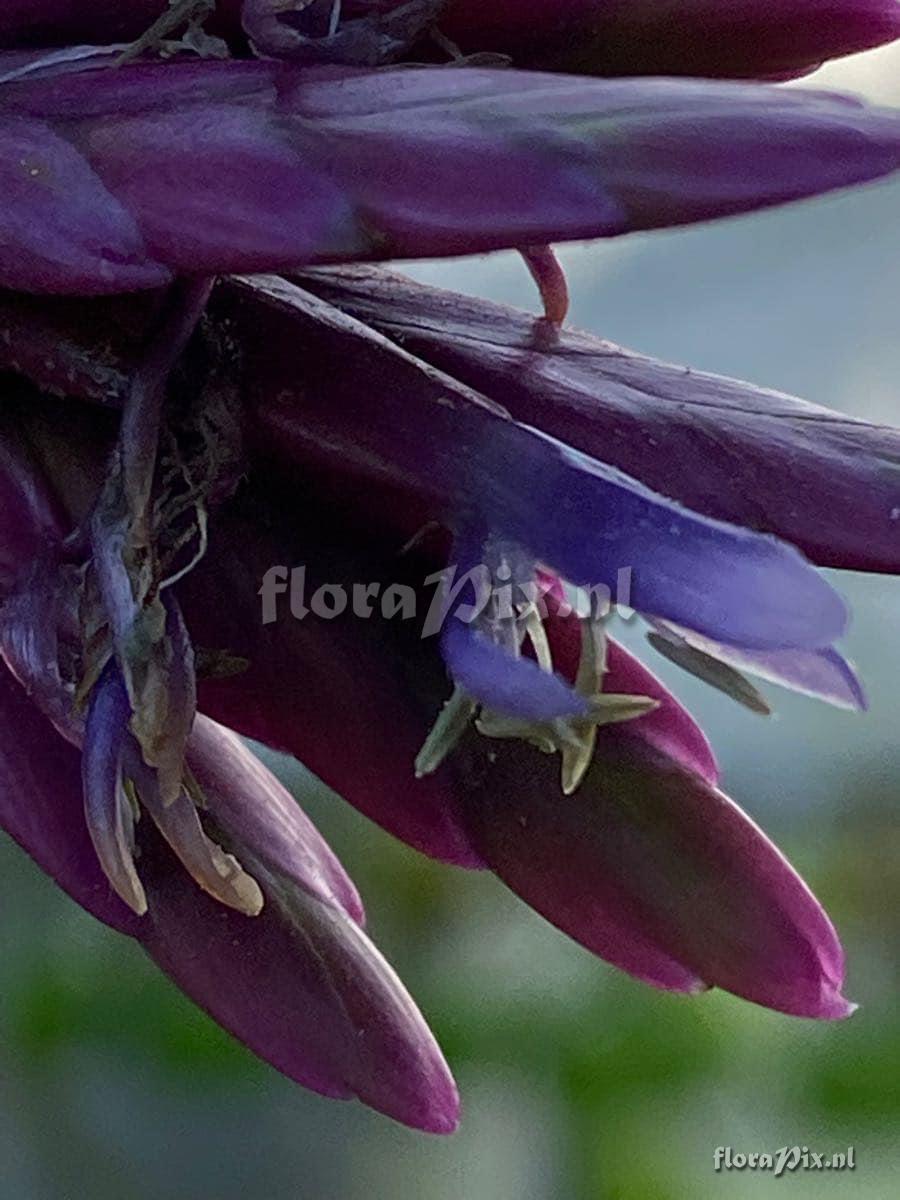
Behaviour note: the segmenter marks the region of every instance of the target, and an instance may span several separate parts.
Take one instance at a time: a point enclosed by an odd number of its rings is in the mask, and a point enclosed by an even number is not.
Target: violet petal
[[[358,322],[283,281],[269,278],[248,285],[259,300],[268,299],[272,321],[270,341],[254,382],[264,400],[258,407],[258,437],[273,452],[303,461],[322,459],[340,469],[409,487],[439,506],[450,524],[481,524],[520,546],[575,584],[617,586],[620,570],[632,568],[632,605],[731,643],[760,649],[826,645],[842,634],[847,616],[839,597],[793,549],[772,539],[706,519],[654,494],[638,482],[544,434],[510,420],[504,410],[405,353]],[[295,341],[303,337],[304,386],[298,391],[293,361]],[[535,479],[553,503],[543,503],[534,493]],[[373,403],[378,405],[379,422],[370,421]]]
[[[91,914],[119,931],[134,934],[141,920],[116,896],[101,869],[85,823],[79,754],[62,740],[4,666],[0,665],[0,824],[57,884]]]
[[[772,652],[754,652],[709,641],[687,631],[661,622],[654,622],[662,635],[686,640],[691,645],[738,669],[794,691],[826,701],[838,707],[864,712],[868,706],[864,689],[852,666],[837,650],[830,648],[815,650],[784,650]]]
[[[451,676],[463,689],[485,706],[499,713],[528,721],[541,722],[559,717],[585,714],[590,706],[587,700],[576,693],[561,676],[544,671],[531,659],[514,657],[473,626],[467,626],[457,618],[451,616],[441,637],[442,650]]]
[[[100,864],[116,893],[140,917],[147,912],[147,898],[134,864],[134,822],[136,815],[131,812],[123,787],[122,761],[131,713],[127,694],[116,666],[110,662],[92,691],[86,725],[82,761],[82,775],[86,823]]]

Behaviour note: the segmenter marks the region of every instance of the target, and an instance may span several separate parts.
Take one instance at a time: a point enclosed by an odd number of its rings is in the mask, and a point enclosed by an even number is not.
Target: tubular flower
[[[499,68],[497,59],[459,55],[444,34],[479,14],[436,1],[223,4],[208,32],[209,3],[73,5],[0,5],[0,271],[0,359],[6,393],[0,419],[0,822],[65,890],[102,921],[137,939],[187,993],[263,1058],[323,1095],[357,1098],[410,1125],[446,1132],[457,1123],[457,1092],[436,1043],[403,987],[362,931],[362,906],[352,883],[299,808],[237,735],[289,752],[375,821],[423,852],[459,866],[490,869],[534,908],[594,953],[656,987],[692,993],[714,985],[788,1014],[845,1017],[842,947],[820,904],[767,837],[719,790],[715,757],[701,729],[649,670],[608,637],[596,600],[625,602],[646,620],[652,646],[757,712],[769,706],[748,673],[853,709],[866,705],[860,682],[838,648],[848,612],[815,565],[897,571],[898,434],[740,383],[679,370],[563,328],[567,288],[549,243],[723,217],[882,177],[900,167],[900,119],[837,97],[702,80],[588,80]],[[421,287],[359,262],[498,249],[519,248],[542,296],[543,319]],[[803,49],[785,70],[852,45],[848,36]],[[416,65],[424,43],[455,66]],[[840,525],[836,495],[858,514],[852,529]],[[508,51],[517,58],[519,25],[508,16]]]
[[[797,546],[819,566],[893,573],[900,569],[900,542],[896,518],[900,433],[765,388],[654,360],[578,331],[564,330],[548,341],[530,314],[421,284],[380,269],[356,268],[304,272],[299,279],[303,287],[465,384],[486,391],[517,420],[542,429],[637,478],[655,490],[705,515],[773,534]],[[851,524],[841,518],[849,510],[855,515]]]

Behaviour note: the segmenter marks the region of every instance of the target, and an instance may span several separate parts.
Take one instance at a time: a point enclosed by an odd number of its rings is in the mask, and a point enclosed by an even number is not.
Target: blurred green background
[[[849,647],[872,693],[869,716],[847,715],[779,692],[777,716],[763,721],[727,703],[646,652],[709,730],[722,762],[728,789],[783,846],[826,904],[842,935],[849,957],[849,995],[863,1006],[849,1022],[823,1026],[770,1013],[720,993],[687,1000],[659,994],[608,969],[551,929],[490,878],[435,866],[397,844],[283,760],[277,764],[356,879],[368,903],[370,930],[428,1014],[461,1084],[466,1109],[461,1133],[448,1140],[415,1135],[364,1109],[311,1097],[260,1064],[185,1001],[135,948],[80,913],[5,839],[0,854],[0,1200],[349,1200],[408,1196],[442,1200],[676,1200],[682,1197],[839,1196],[881,1200],[897,1194],[900,1056],[898,993],[900,862],[895,804],[900,772],[897,683],[900,672],[900,581],[835,575],[857,614]],[[894,184],[730,223],[564,251],[573,291],[573,323],[649,353],[744,377],[874,419],[899,420],[900,187]],[[713,1150],[770,1151],[796,1143],[829,1153],[856,1146],[855,1173],[714,1174]],[[414,268],[415,275],[533,308],[534,296],[516,258],[500,257]],[[900,55],[895,48],[847,61],[814,78],[889,102],[900,102]]]

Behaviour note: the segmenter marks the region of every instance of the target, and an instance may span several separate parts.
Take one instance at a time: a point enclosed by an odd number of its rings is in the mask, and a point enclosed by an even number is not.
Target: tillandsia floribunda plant
[[[900,168],[900,116],[835,96],[754,83],[639,77],[646,72],[781,77],[898,34],[898,4],[885,0],[719,5],[707,0],[470,5],[464,0],[119,0],[0,0],[0,465],[0,822],[62,887],[100,920],[137,939],[184,990],[264,1059],[323,1095],[357,1098],[411,1126],[449,1132],[459,1119],[455,1086],[435,1041],[402,985],[366,936],[358,893],[299,807],[237,735],[289,752],[386,830],[440,861],[491,870],[550,921],[604,959],[661,988],[692,993],[715,985],[782,1012],[823,1019],[847,1016],[842,948],[824,911],[786,859],[723,793],[706,736],[651,672],[611,639],[584,592],[612,594],[626,569],[652,644],[684,667],[758,712],[769,706],[748,673],[852,709],[866,705],[860,683],[838,649],[848,613],[817,565],[889,572],[900,569],[900,433],[752,386],[663,364],[566,328],[566,283],[548,243],[677,225],[744,212],[880,178]],[[421,286],[366,262],[519,248],[544,300],[541,318]],[[331,610],[313,617],[289,587],[287,564],[300,564],[306,593],[331,597]],[[435,628],[410,618],[437,582]]]

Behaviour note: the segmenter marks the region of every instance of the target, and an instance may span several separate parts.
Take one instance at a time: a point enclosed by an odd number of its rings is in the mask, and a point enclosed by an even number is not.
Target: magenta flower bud
[[[0,212],[0,284],[19,290],[83,294],[128,291],[160,285],[173,275],[293,269],[304,263],[462,254],[672,226],[746,212],[886,176],[900,167],[900,116],[834,96],[728,83],[668,80],[601,81],[493,70],[322,71],[252,62],[165,63],[15,79],[0,85],[0,146],[8,147],[0,168],[7,200]]]
[[[874,47],[900,37],[900,4],[895,0],[667,0],[494,0],[490,5],[477,0],[450,0],[441,26],[467,52],[494,50],[508,53],[517,67],[559,70],[605,75],[681,75],[746,78],[772,78],[803,74],[829,59]]]

